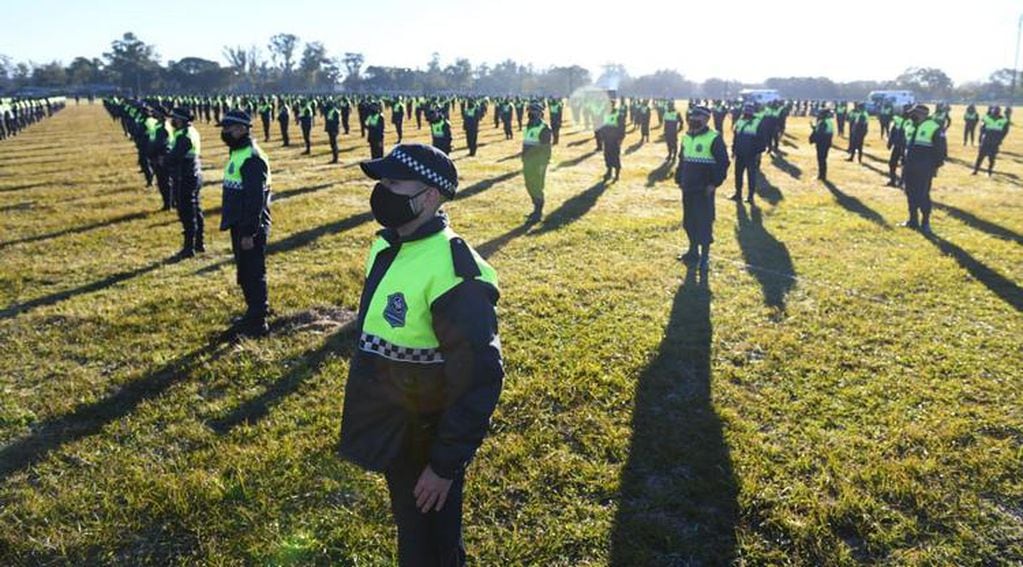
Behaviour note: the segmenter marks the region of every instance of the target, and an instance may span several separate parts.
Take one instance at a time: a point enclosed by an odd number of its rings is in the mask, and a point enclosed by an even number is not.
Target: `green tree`
[[[130,32],[123,34],[122,39],[114,40],[111,45],[111,51],[104,53],[107,63],[107,68],[116,82],[122,87],[131,90],[137,94],[147,91],[152,91],[158,87],[161,67],[154,47],[147,44]]]

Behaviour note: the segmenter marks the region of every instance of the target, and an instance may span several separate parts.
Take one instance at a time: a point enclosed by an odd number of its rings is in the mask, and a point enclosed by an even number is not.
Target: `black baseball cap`
[[[240,110],[229,110],[216,124],[217,127],[222,127],[234,124],[240,124],[248,127],[252,126],[251,118],[247,112]]]
[[[184,107],[176,107],[171,111],[170,116],[173,118],[181,120],[186,122],[190,122],[194,120],[194,117],[190,110]]]
[[[436,148],[428,145],[407,143],[396,145],[386,157],[360,162],[360,167],[369,178],[377,180],[384,178],[400,180],[418,180],[441,191],[448,198],[454,197],[458,182],[457,168],[448,156]]]

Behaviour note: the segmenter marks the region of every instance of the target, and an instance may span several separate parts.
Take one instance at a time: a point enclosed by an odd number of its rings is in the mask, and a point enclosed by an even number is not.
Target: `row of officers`
[[[46,98],[0,98],[0,140],[12,138],[30,126],[62,110],[66,105],[66,97],[50,97]]]

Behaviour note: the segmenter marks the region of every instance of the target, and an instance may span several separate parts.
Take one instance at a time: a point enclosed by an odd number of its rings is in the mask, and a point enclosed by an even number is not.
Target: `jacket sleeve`
[[[727,176],[730,163],[729,157],[723,140],[721,136],[716,136],[712,145],[711,150],[715,160],[715,164],[711,181],[712,185],[716,187],[721,185]]]
[[[264,204],[264,198],[263,191],[268,173],[265,162],[254,156],[247,159],[241,168],[241,172],[243,187],[242,191],[244,202],[242,209],[242,216],[239,222],[240,229],[244,235],[254,235],[259,228]]]
[[[467,280],[454,288],[436,301],[432,307],[434,327],[444,357],[445,393],[445,406],[430,453],[431,468],[441,477],[451,479],[468,465],[485,437],[502,388],[504,373],[495,307],[498,292],[492,285],[476,280]]]

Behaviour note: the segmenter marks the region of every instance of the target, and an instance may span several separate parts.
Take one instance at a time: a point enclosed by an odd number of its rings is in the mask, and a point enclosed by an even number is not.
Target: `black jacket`
[[[445,362],[436,364],[420,364],[390,360],[371,352],[357,349],[351,363],[345,394],[339,451],[343,457],[369,470],[385,471],[400,452],[428,443],[430,467],[441,477],[452,478],[470,462],[485,436],[502,387],[504,374],[495,307],[499,294],[493,286],[469,277],[436,300],[431,307],[434,330]],[[378,232],[392,245],[377,255],[364,286],[358,321],[360,338],[367,310],[378,285],[395,259],[402,244],[435,234],[447,226],[446,216],[441,214],[414,233],[402,239],[393,228]],[[458,275],[477,266],[466,244],[461,248],[453,244],[451,260]]]
[[[270,204],[271,196],[267,181],[269,173],[264,161],[253,154],[241,165],[242,186],[241,190],[224,188],[222,198],[222,213],[220,230],[226,230],[237,226],[242,235],[255,235],[260,228],[267,228],[271,225]]]
[[[684,162],[684,155],[680,155],[680,164],[677,169],[675,177],[676,183],[684,190],[697,190],[705,188],[709,185],[716,187],[722,184],[727,176],[730,163],[727,150],[721,135],[717,135],[712,143],[711,150],[715,163],[711,164]],[[697,134],[701,134],[706,131],[707,127]],[[684,145],[680,141],[680,146]]]

